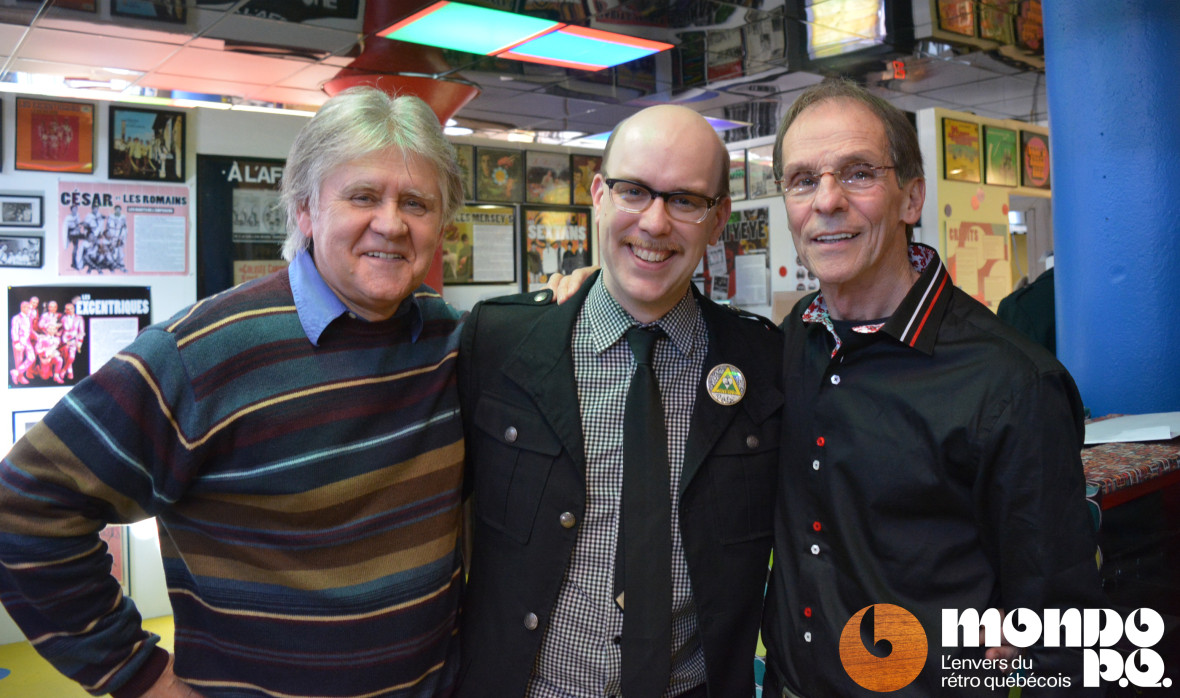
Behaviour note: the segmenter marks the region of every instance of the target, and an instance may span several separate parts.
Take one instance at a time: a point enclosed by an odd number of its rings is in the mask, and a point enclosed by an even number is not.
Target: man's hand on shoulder
[[[575,294],[591,275],[600,268],[597,266],[577,268],[568,276],[558,272],[551,275],[545,287],[554,292],[554,298],[558,304],[564,303],[569,297]]]

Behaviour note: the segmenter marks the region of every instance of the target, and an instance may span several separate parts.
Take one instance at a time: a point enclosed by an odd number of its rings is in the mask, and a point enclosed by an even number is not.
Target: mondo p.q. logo
[[[874,604],[857,611],[844,627],[840,637],[839,652],[842,665],[850,677],[863,688],[878,692],[896,691],[907,686],[915,680],[925,664],[928,651],[928,639],[919,621],[904,608],[890,604]]]

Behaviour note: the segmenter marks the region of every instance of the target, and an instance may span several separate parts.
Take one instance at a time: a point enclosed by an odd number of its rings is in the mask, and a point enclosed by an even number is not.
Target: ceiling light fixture
[[[442,0],[377,33],[390,39],[485,55],[583,70],[595,71],[628,62],[672,48],[671,44],[511,13]]]

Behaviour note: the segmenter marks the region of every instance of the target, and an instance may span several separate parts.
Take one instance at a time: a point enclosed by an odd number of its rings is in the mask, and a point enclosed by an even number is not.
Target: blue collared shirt
[[[321,276],[310,253],[305,250],[299,252],[288,268],[289,279],[298,316],[305,333],[312,344],[318,346],[320,337],[329,325],[340,316],[352,313]],[[422,315],[415,295],[411,294],[399,307],[394,318],[410,312],[411,343],[416,343],[423,328]]]

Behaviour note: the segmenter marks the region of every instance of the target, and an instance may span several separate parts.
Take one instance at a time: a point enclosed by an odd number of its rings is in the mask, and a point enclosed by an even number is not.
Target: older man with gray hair
[[[453,377],[459,315],[423,282],[445,226],[463,199],[458,165],[435,116],[423,101],[359,87],[330,99],[300,133],[289,154],[282,194],[289,216],[288,269],[207,299],[144,331],[131,345],[68,394],[0,463],[0,598],[39,652],[88,691],[119,696],[309,695],[426,697],[450,694],[454,680],[461,565],[458,545],[463,438]],[[97,534],[105,524],[137,521],[156,516],[175,623],[175,661],[141,625],[137,610],[108,573],[111,561]]]

